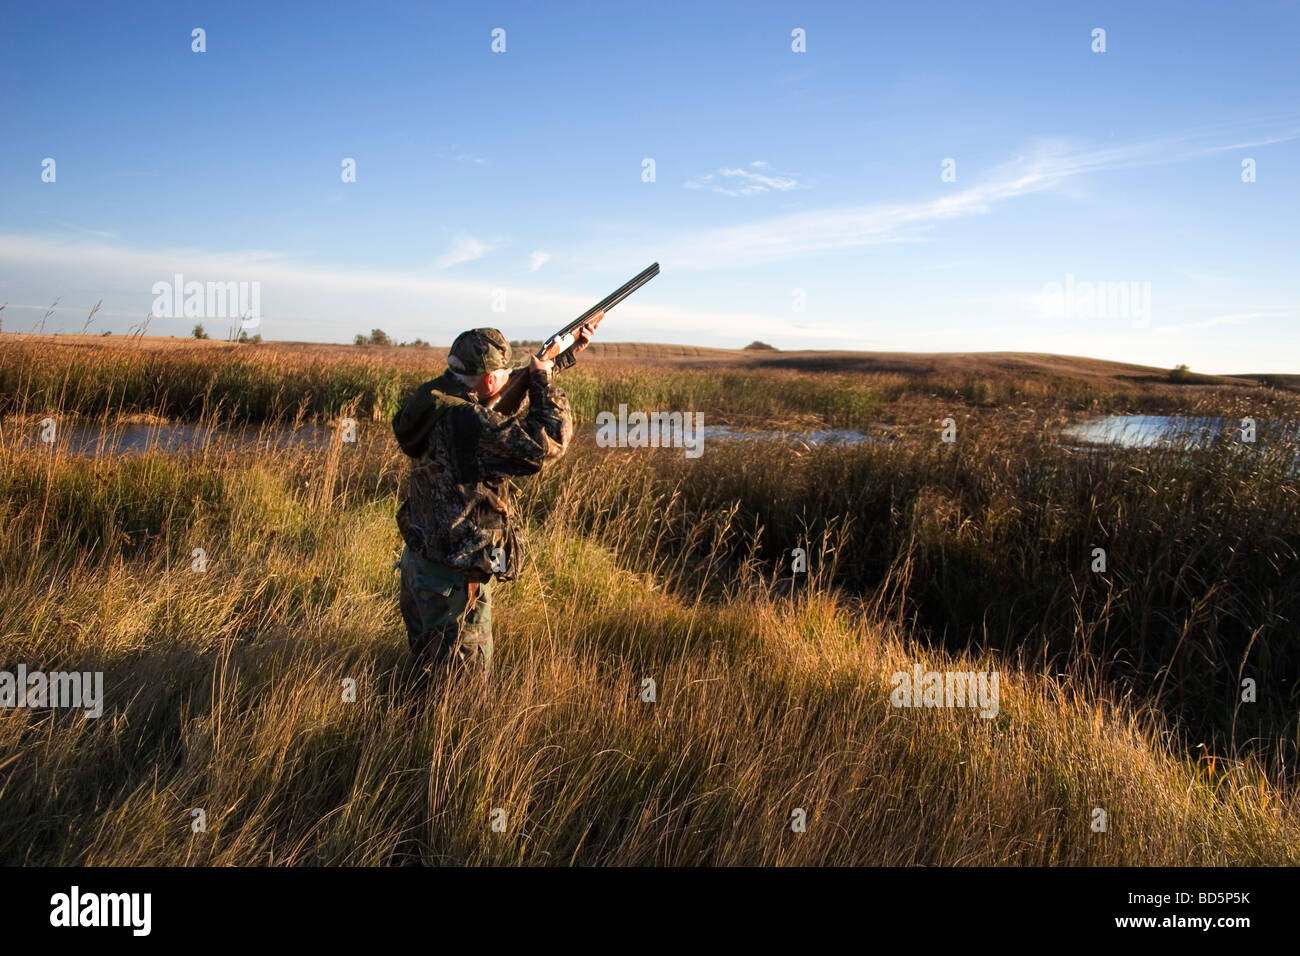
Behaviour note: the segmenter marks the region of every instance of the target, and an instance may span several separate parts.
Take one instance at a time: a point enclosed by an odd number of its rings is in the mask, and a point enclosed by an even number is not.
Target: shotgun
[[[536,356],[539,360],[553,361],[571,349],[576,340],[576,331],[589,321],[599,324],[605,312],[625,299],[656,276],[660,270],[659,264],[655,262],[604,299],[548,338],[537,351]],[[526,366],[513,370],[507,382],[487,406],[503,414],[510,415],[516,412],[527,395],[530,372]]]

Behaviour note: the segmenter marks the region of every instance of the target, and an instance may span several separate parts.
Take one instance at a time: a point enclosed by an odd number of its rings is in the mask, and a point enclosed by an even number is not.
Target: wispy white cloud
[[[466,235],[457,235],[453,240],[450,249],[436,260],[435,264],[437,268],[444,269],[466,262],[479,259],[500,245],[500,241],[487,241]]]
[[[669,239],[670,257],[678,268],[701,269],[747,267],[888,242],[920,240],[919,231],[941,221],[989,211],[996,204],[1021,195],[1045,189],[1084,168],[1098,168],[1101,160],[1059,155],[1039,157],[1019,162],[986,183],[914,203],[883,203],[802,211],[737,225],[698,231]]]
[[[1158,333],[1181,332],[1197,329],[1209,328],[1221,325],[1234,325],[1259,319],[1284,318],[1294,318],[1294,312],[1283,310],[1272,310],[1226,314],[1211,317],[1201,321],[1156,327],[1152,331]]]
[[[451,145],[448,149],[437,152],[436,157],[442,159],[449,159],[459,163],[480,166],[488,165],[488,161],[485,157],[464,148],[459,143]]]
[[[1282,134],[1257,139],[1238,142],[1220,146],[1205,147],[1194,150],[1187,154],[1189,157],[1207,155],[1222,152],[1256,148],[1290,141],[1300,138],[1300,129],[1295,129]]]
[[[1038,321],[1043,320],[1058,320],[1062,319],[1060,298],[1045,290],[1012,292],[985,296],[965,297],[961,303],[966,306],[990,306],[999,314],[1017,319]],[[1236,325],[1262,319],[1282,319],[1294,317],[1294,310],[1282,309],[1257,310],[1253,311],[1237,311],[1215,315],[1196,321],[1150,327],[1147,331],[1152,334],[1178,333],[1227,325]]]
[[[1237,281],[1235,277],[1209,271],[1186,269],[1181,269],[1179,273],[1196,282],[1213,283],[1233,283]]]
[[[118,238],[118,234],[112,231],[98,230],[72,223],[67,222],[59,219],[55,219],[51,221],[59,227],[85,235],[92,236],[96,238],[114,240]]]
[[[537,272],[545,263],[551,259],[551,254],[542,250],[534,250],[529,257],[529,272]]]
[[[143,249],[94,240],[52,239],[0,233],[0,271],[21,276],[23,302],[37,302],[47,289],[63,297],[48,330],[77,331],[89,307],[103,297],[102,314],[143,318],[153,302],[152,284],[182,273],[187,281],[258,281],[261,289],[262,332],[268,339],[349,341],[356,332],[380,327],[401,340],[418,336],[438,344],[447,344],[464,328],[491,324],[518,338],[535,338],[559,327],[589,307],[597,296],[589,289],[578,295],[411,273],[360,271],[271,260],[260,252],[208,252],[191,249]],[[618,341],[697,341],[701,329],[742,346],[758,335],[806,339],[843,335],[842,328],[803,334],[785,317],[749,312],[724,312],[630,301],[621,304],[606,326]],[[151,327],[157,334],[187,334],[194,320],[155,320]],[[652,287],[639,295],[644,299],[657,293]],[[221,323],[210,323],[209,331],[216,332]],[[504,300],[507,312],[497,311]]]
[[[764,161],[754,161],[746,168],[723,168],[711,173],[695,177],[684,184],[685,188],[698,189],[708,189],[726,196],[751,196],[775,191],[782,192],[806,187],[793,176],[776,175],[769,172],[769,164]]]
[[[765,218],[746,223],[664,237],[656,246],[665,250],[660,258],[672,261],[676,269],[744,268],[885,243],[923,241],[927,230],[944,221],[988,213],[1012,199],[1059,188],[1081,176],[1118,169],[1175,163],[1206,154],[1206,149],[1190,149],[1184,140],[1170,138],[1092,150],[1064,140],[1040,140],[1024,153],[991,170],[978,184],[912,202],[888,202],[823,208]],[[1300,137],[1299,133],[1261,138],[1260,142],[1279,142]],[[693,188],[711,187],[702,178]]]

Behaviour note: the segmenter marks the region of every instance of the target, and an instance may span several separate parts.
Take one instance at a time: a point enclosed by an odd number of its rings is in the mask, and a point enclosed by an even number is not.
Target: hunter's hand
[[[541,372],[548,378],[552,375],[554,362],[551,360],[541,360],[534,355],[531,359],[529,367],[531,372],[535,373]]]
[[[586,348],[595,333],[597,324],[602,320],[604,312],[601,312],[596,315],[587,323],[580,327],[575,334],[575,343],[572,347],[572,351],[579,352]]]

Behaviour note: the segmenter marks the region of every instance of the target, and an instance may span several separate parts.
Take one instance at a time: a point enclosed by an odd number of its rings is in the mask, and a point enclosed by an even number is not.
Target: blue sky
[[[604,339],[740,346],[758,337],[782,348],[1059,352],[1210,371],[1300,371],[1300,70],[1300,9],[1294,1],[1237,4],[1163,3],[338,4],[7,4],[0,42],[0,299],[5,331],[29,330],[58,298],[46,330],[78,331],[95,302],[104,300],[92,329],[124,332],[152,309],[156,281],[260,282],[261,332],[268,339],[343,341],[372,328],[444,344],[462,328],[494,324],[513,337],[539,337],[657,259],[664,272],[606,320]],[[1065,305],[1050,293],[1089,282],[1133,294],[1129,308],[1108,311],[1084,299]],[[150,332],[186,335],[194,319],[152,319]],[[206,53],[191,51],[193,28],[206,30]],[[356,160],[356,182],[341,181],[343,159]],[[493,28],[505,29],[505,53],[491,51]],[[806,53],[792,51],[793,29],[806,31]],[[55,181],[41,181],[44,159],[55,160]],[[1105,53],[1093,52],[1095,28],[1105,29]],[[1242,182],[1245,159],[1255,160],[1255,182]],[[212,318],[208,331],[224,335],[231,322]],[[955,181],[942,180],[944,159],[955,161]],[[644,159],[654,159],[654,182],[643,181]]]

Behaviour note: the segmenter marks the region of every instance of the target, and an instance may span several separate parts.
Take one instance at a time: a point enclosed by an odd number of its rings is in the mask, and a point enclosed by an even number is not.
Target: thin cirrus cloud
[[[810,210],[679,236],[672,246],[675,260],[683,267],[698,269],[754,266],[888,242],[917,241],[925,229],[946,220],[990,212],[999,203],[1056,186],[1072,176],[1137,163],[1150,155],[1150,147],[1142,146],[1073,153],[1061,143],[1047,143],[993,171],[983,183],[921,201],[905,203],[877,203]]]
[[[457,143],[452,145],[447,149],[439,151],[436,155],[438,159],[448,159],[460,163],[479,166],[488,165],[488,160],[484,157],[467,149]]]
[[[1261,319],[1294,318],[1295,312],[1286,310],[1272,310],[1252,312],[1227,314],[1214,316],[1197,322],[1156,327],[1153,331],[1159,333],[1185,332],[1190,330],[1208,328],[1223,325],[1234,325]]]
[[[536,272],[547,262],[551,259],[551,254],[542,250],[534,250],[529,257],[528,271],[532,272]]]
[[[454,238],[450,248],[435,261],[436,268],[444,269],[481,258],[491,251],[500,246],[501,242],[483,240],[467,235],[459,235]]]
[[[806,187],[792,176],[779,175],[769,172],[769,164],[764,161],[753,161],[748,167],[734,168],[724,168],[692,179],[683,184],[686,189],[707,189],[726,196],[744,197],[773,192],[782,192]]]
[[[295,262],[258,251],[212,252],[189,248],[141,249],[89,238],[59,239],[0,233],[0,267],[13,268],[24,284],[0,316],[15,316],[12,328],[23,331],[39,320],[50,304],[39,296],[52,289],[64,295],[48,331],[76,331],[83,323],[87,309],[102,297],[105,304],[99,315],[143,319],[154,297],[153,283],[172,280],[176,272],[193,281],[255,281],[261,284],[262,333],[272,340],[345,340],[382,322],[385,330],[401,339],[417,335],[438,343],[448,343],[464,328],[500,324],[502,317],[495,307],[502,293],[509,304],[512,334],[537,336],[566,322],[592,304],[590,289],[574,295],[521,286],[499,288],[495,283],[419,273],[373,272]],[[669,341],[698,335],[700,328],[736,340],[763,334],[776,339],[799,331],[785,318],[756,312],[723,312],[668,304],[624,303],[619,310],[620,339]],[[154,320],[153,334],[187,334],[193,319]],[[827,329],[823,336],[843,336],[842,329]],[[123,290],[106,296],[103,289]]]
[[[1222,147],[1191,148],[1185,139],[1171,138],[1098,149],[1083,148],[1061,140],[1042,140],[1023,154],[989,171],[983,181],[971,187],[912,202],[881,202],[808,210],[666,237],[658,244],[679,269],[701,270],[750,267],[832,253],[875,244],[923,241],[927,230],[944,221],[992,212],[997,206],[1013,199],[1057,188],[1078,176],[1126,168],[1169,164],[1199,158]],[[1268,145],[1300,138],[1300,132],[1290,132],[1258,138],[1245,145]],[[706,188],[703,177],[694,188]]]

